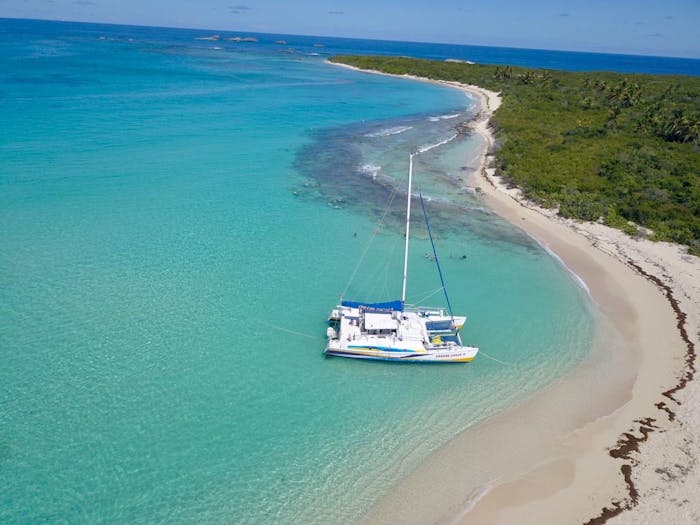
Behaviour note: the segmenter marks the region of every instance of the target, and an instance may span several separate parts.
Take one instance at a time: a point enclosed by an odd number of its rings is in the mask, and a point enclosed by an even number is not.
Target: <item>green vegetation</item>
[[[674,241],[689,246],[691,254],[700,255],[700,77],[571,72],[433,61],[396,57],[338,56],[331,61],[394,74],[405,74],[477,85],[501,93],[503,102],[493,119],[500,147],[497,153],[497,173],[521,188],[527,197],[547,207],[559,206],[560,215],[585,220],[598,220],[631,233],[638,232],[631,222],[653,230],[653,239]]]

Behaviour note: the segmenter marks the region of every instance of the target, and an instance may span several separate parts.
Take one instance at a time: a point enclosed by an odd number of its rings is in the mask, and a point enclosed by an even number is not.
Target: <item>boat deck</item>
[[[477,349],[463,346],[454,325],[465,323],[465,317],[455,317],[453,322],[452,318],[444,315],[444,311],[412,308],[401,311],[389,309],[375,309],[353,306],[340,306],[328,317],[333,326],[326,351],[330,354],[385,359],[422,358],[429,360],[466,360]],[[434,330],[428,329],[432,324],[440,328]],[[444,330],[446,323],[451,327]]]

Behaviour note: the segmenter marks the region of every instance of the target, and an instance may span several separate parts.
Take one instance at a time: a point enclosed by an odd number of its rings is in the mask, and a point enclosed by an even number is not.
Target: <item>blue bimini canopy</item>
[[[394,301],[375,303],[371,303],[352,301],[342,301],[341,306],[353,308],[358,308],[362,307],[374,310],[380,310],[397,311],[404,312],[404,303],[400,300],[396,300]]]

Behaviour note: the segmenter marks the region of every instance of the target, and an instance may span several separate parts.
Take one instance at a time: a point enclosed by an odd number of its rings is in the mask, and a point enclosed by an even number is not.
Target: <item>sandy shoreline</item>
[[[488,166],[494,138],[488,124],[491,115],[501,104],[498,94],[473,86],[403,76],[460,89],[479,98],[482,110],[472,129],[485,141],[479,170],[464,183],[477,187],[491,209],[538,240],[584,280],[599,308],[624,339],[626,348],[607,352],[604,340],[583,365],[523,403],[461,434],[433,454],[369,513],[367,523],[604,523],[700,523],[700,504],[695,494],[700,484],[700,388],[693,378],[697,362],[700,322],[700,259],[686,255],[681,246],[631,239],[623,233],[599,224],[579,223],[559,218],[554,211],[541,209],[522,199],[518,190],[506,188]],[[568,413],[566,400],[586,395],[588,410]],[[616,388],[603,388],[596,378],[613,373]],[[508,452],[498,449],[499,436],[508,435]]]

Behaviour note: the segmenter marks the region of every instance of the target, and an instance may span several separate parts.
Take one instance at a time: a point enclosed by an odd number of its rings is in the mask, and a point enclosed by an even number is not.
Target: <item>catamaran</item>
[[[331,312],[328,319],[330,325],[327,329],[328,342],[324,354],[329,355],[365,359],[410,362],[471,362],[479,351],[477,347],[463,345],[460,333],[467,317],[453,315],[436,252],[422,194],[420,198],[433,251],[448,309],[407,305],[405,301],[408,269],[413,166],[413,158],[416,153],[409,155],[409,167],[402,292],[401,299],[388,302],[366,302],[342,300]]]

